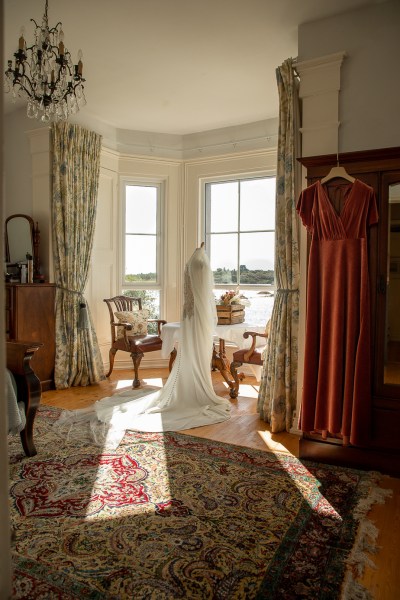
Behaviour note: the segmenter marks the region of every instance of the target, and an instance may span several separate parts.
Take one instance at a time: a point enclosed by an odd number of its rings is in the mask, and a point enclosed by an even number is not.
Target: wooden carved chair
[[[20,433],[20,437],[25,454],[30,457],[37,454],[33,439],[33,427],[36,414],[41,398],[41,383],[31,367],[30,362],[34,354],[43,344],[38,342],[6,341],[6,367],[11,374],[16,386],[16,400],[23,403],[25,416],[25,426]]]
[[[264,333],[247,331],[242,335],[246,339],[251,336],[252,342],[250,348],[240,349],[233,353],[233,359],[230,366],[230,371],[234,381],[234,385],[231,389],[230,394],[231,398],[237,398],[240,383],[244,377],[243,373],[238,373],[238,369],[244,364],[249,364],[259,366],[263,366],[263,355],[266,345],[266,341],[269,335],[269,330],[270,322],[268,322],[266,329]],[[258,337],[265,339],[265,343],[261,346],[256,346]]]
[[[110,316],[111,336],[111,347],[109,353],[109,370],[106,376],[109,377],[113,370],[115,356],[118,350],[129,352],[132,359],[134,370],[134,378],[132,387],[136,388],[140,386],[140,382],[138,373],[140,364],[144,353],[160,350],[162,346],[162,341],[160,337],[162,325],[166,323],[166,320],[156,319],[148,319],[148,311],[142,308],[142,302],[140,298],[135,298],[122,295],[103,300],[107,304]],[[157,329],[157,333],[153,334],[149,333],[147,327],[149,323],[156,323]]]

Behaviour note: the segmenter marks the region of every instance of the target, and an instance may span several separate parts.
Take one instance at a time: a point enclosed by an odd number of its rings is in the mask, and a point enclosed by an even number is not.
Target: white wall
[[[27,214],[32,217],[32,200],[31,157],[29,144],[26,132],[38,126],[37,122],[27,118],[25,108],[8,114],[4,118],[4,185],[4,209],[5,217],[17,213]]]
[[[305,61],[343,51],[347,53],[341,69],[341,87],[339,105],[340,132],[339,137],[339,152],[358,151],[379,148],[400,146],[400,85],[399,68],[400,46],[400,2],[395,0],[344,13],[333,17],[300,25],[298,33],[299,61]]]

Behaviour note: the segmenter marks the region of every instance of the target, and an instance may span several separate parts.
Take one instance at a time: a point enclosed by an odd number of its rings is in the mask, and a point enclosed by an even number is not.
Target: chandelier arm
[[[33,88],[32,83],[30,79],[26,74],[26,66],[24,61],[22,62],[17,59],[15,69],[13,72],[13,85],[18,84],[29,96],[34,92]],[[31,90],[30,92],[22,81],[26,81],[29,85]],[[22,71],[21,73],[18,67],[21,67]]]
[[[28,81],[30,85],[30,90],[24,85],[20,79],[18,79],[12,83],[16,84],[17,82],[21,89],[23,89],[28,95],[29,96],[34,96],[34,92],[30,81],[28,78]]]
[[[62,23],[60,20],[54,27],[50,28],[48,28],[49,32],[52,33],[58,32],[58,27],[59,25],[62,29]]]

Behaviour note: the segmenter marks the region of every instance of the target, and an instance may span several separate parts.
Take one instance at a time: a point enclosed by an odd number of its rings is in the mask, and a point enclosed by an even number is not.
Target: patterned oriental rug
[[[385,492],[377,486],[380,475],[313,463],[304,463],[288,455],[253,450],[176,433],[127,433],[117,450],[110,452],[89,444],[78,435],[64,439],[52,425],[61,412],[57,409],[42,406],[35,421],[35,441],[39,454],[33,458],[23,457],[18,436],[10,437],[11,484],[10,491],[13,534],[14,599],[126,599],[143,600],[212,599],[219,600],[311,598],[315,599],[368,598],[352,576],[367,558],[363,553],[378,532],[365,517],[374,502],[384,502]]]

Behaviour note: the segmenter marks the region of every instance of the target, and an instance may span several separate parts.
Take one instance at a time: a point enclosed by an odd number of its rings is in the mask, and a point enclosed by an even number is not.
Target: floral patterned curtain
[[[262,371],[258,402],[258,410],[262,419],[270,423],[272,433],[288,430],[292,427],[293,413],[296,407],[297,385],[299,299],[299,259],[298,222],[296,210],[298,176],[295,171],[300,172],[297,159],[300,150],[298,82],[294,72],[293,59],[287,59],[276,71],[280,104],[277,170],[275,244],[275,274],[276,292],[271,321],[271,327]]]
[[[104,370],[96,335],[91,320],[89,309],[86,304],[83,293],[87,280],[93,242],[96,214],[100,162],[101,136],[76,125],[65,123],[58,123],[52,127],[53,157],[53,174],[52,219],[54,266],[56,289],[56,338],[55,383],[57,389],[64,389],[73,386],[84,386],[105,379]]]

